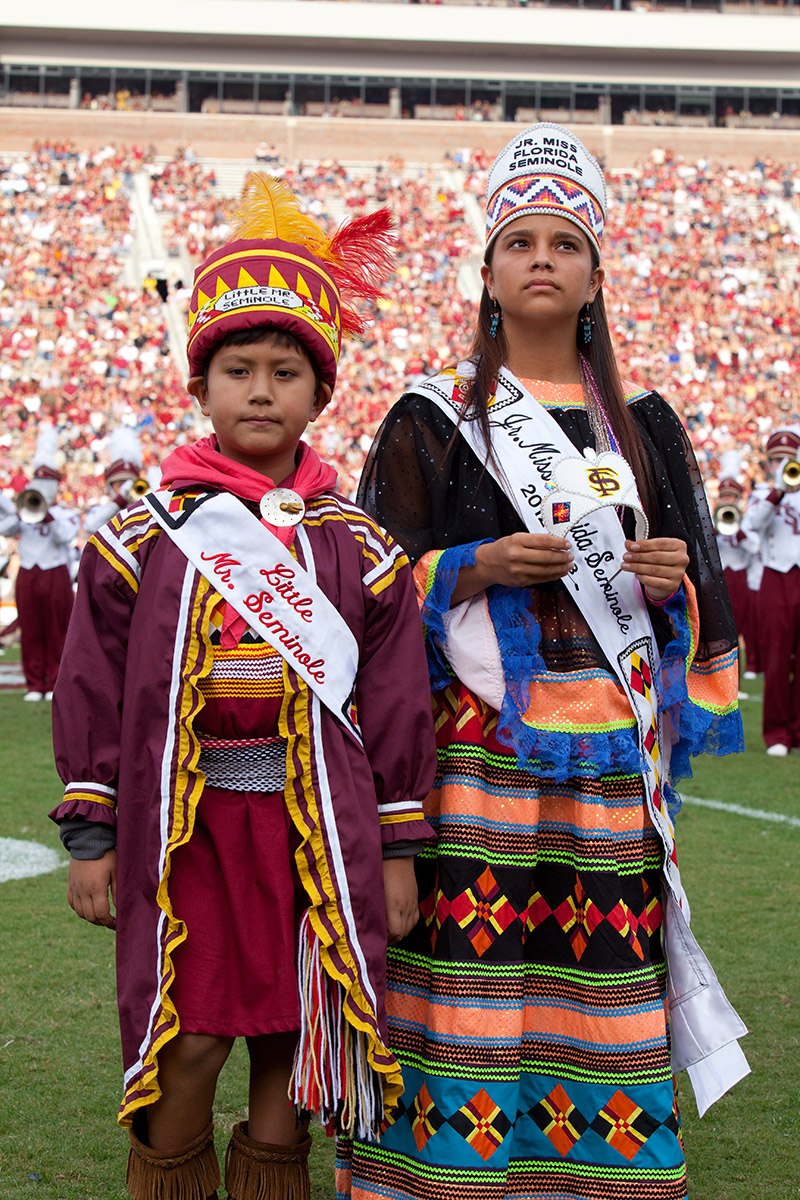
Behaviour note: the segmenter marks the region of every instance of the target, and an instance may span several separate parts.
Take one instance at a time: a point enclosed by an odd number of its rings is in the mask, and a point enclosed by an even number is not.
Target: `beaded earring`
[[[587,301],[581,313],[581,332],[583,345],[587,345],[591,342],[592,336],[592,327],[591,310]]]
[[[492,298],[492,313],[490,327],[490,336],[494,339],[496,339],[498,327],[502,316],[499,304],[495,298]]]

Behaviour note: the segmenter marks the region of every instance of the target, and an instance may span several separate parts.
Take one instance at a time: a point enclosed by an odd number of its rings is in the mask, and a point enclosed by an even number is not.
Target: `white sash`
[[[681,959],[681,970],[669,969],[673,1064],[676,1070],[689,1067],[699,1106],[704,1109],[750,1069],[734,1040],[748,1031],[725,997],[706,958],[688,927],[688,909],[675,855],[674,829],[662,793],[662,781],[668,778],[670,743],[664,741],[655,685],[660,658],[641,587],[632,572],[617,572],[624,553],[624,533],[616,513],[608,507],[592,513],[569,530],[575,558],[570,573],[563,579],[626,693],[637,722],[639,743],[646,766],[642,776],[649,813],[664,845],[663,872],[668,891],[664,901],[667,952]],[[493,451],[500,469],[487,459],[486,446],[478,421],[463,419],[462,406],[452,398],[457,384],[474,373],[473,364],[461,363],[456,370],[415,385],[414,391],[433,400],[458,427],[459,432],[516,508],[525,526],[533,533],[548,532],[540,515],[552,477],[551,462],[563,454],[574,455],[578,452],[558,424],[506,367],[501,371],[489,413]],[[704,1015],[714,1011],[716,1028],[699,1037],[686,1005],[704,993]],[[700,1069],[700,1061],[714,1055],[715,1079]],[[725,1070],[719,1066],[723,1048],[726,1052]]]
[[[666,771],[654,681],[660,660],[641,587],[633,574],[623,572],[616,574],[624,553],[624,532],[613,508],[596,510],[569,530],[575,557],[571,572],[563,579],[627,694],[639,726],[639,741],[647,764],[644,776],[648,799],[659,831],[671,844],[674,830],[661,794],[661,783]],[[533,533],[548,533],[540,515],[552,477],[551,464],[554,459],[579,453],[557,423],[505,367],[499,377],[495,400],[490,410],[492,444],[499,469],[489,462],[486,468],[510,499],[527,528]],[[415,390],[432,398],[453,420],[458,420],[460,408],[441,386],[442,376],[419,385]],[[486,447],[478,421],[462,419],[458,430],[482,463],[486,460]],[[470,364],[460,364],[458,371],[460,378],[471,370]]]
[[[336,608],[278,538],[234,496],[226,493],[184,497],[166,490],[144,495],[145,506],[183,554],[267,643],[275,648],[337,718],[361,742],[361,734],[349,714],[359,655],[356,639]]]

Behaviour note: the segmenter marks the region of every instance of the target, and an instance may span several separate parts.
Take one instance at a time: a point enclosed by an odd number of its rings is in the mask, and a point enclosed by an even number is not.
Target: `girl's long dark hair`
[[[648,459],[634,419],[628,409],[611,339],[601,287],[590,307],[592,335],[590,343],[584,347],[579,329],[581,322],[576,322],[576,344],[588,361],[616,440],[635,476],[640,497],[652,528],[657,524],[658,503]],[[491,445],[488,401],[494,392],[498,375],[508,356],[508,347],[501,319],[495,337],[491,337],[492,302],[485,285],[480,302],[478,321],[469,356],[475,367],[475,375],[466,405],[465,412],[477,420],[487,446]],[[599,267],[599,255],[591,246],[593,270]],[[485,264],[490,266],[494,244],[488,248]]]

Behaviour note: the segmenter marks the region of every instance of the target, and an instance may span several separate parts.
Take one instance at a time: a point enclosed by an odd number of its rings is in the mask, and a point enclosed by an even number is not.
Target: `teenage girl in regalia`
[[[687,1067],[702,1111],[748,1070],[737,1040],[746,1032],[692,935],[674,841],[675,779],[688,774],[690,755],[742,749],[737,699],[737,640],[700,477],[686,433],[660,395],[624,384],[617,370],[604,309],[600,255],[606,207],[605,182],[598,164],[569,130],[542,123],[516,136],[495,160],[488,182],[483,296],[470,360],[416,386],[390,412],[376,438],[363,476],[359,501],[403,544],[415,566],[426,636],[439,758],[436,782],[425,806],[438,838],[417,858],[421,919],[411,936],[389,950],[390,1039],[404,1070],[401,1112],[380,1138],[340,1147],[339,1191],[352,1197],[522,1198],[684,1200],[687,1184],[673,1074]]]

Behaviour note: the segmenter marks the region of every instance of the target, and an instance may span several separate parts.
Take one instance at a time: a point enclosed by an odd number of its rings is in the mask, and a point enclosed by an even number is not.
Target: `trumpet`
[[[119,487],[119,496],[128,504],[148,493],[151,489],[147,479],[143,477],[138,478],[129,476],[124,480]]]
[[[15,505],[19,518],[22,523],[31,525],[43,522],[54,499],[57,488],[57,482],[48,480],[41,480],[38,486],[31,485],[22,490],[15,499]]]
[[[794,460],[788,460],[783,464],[781,472],[782,481],[787,489],[792,489],[800,485],[800,461]]]
[[[717,533],[723,536],[735,536],[740,530],[742,513],[738,506],[731,504],[720,504],[714,511],[714,525]]]

